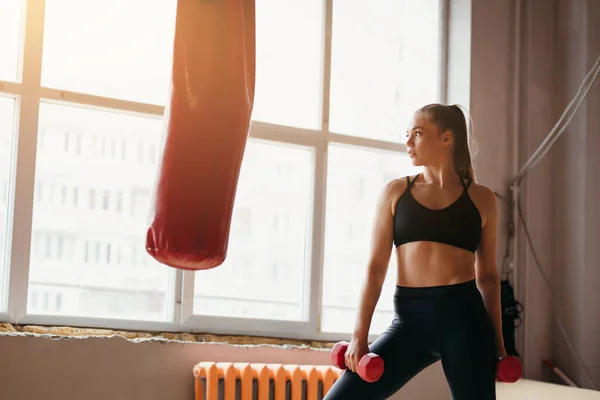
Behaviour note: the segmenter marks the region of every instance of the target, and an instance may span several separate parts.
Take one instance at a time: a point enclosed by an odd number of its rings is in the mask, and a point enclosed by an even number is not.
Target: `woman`
[[[423,166],[423,173],[389,182],[380,194],[373,226],[371,252],[353,336],[345,356],[347,369],[326,395],[325,400],[370,400],[387,399],[424,368],[441,359],[442,366],[454,400],[495,400],[495,367],[498,357],[506,356],[501,331],[500,286],[496,263],[497,206],[494,193],[488,188],[475,183],[468,143],[467,125],[464,113],[455,105],[430,104],[419,109],[415,114],[407,132],[407,150],[414,166]],[[373,313],[381,292],[393,245],[396,249],[398,270],[394,303],[395,317],[388,329],[369,347],[367,339]],[[385,369],[381,378],[375,383],[364,382],[356,372],[361,357],[370,351],[384,358]]]

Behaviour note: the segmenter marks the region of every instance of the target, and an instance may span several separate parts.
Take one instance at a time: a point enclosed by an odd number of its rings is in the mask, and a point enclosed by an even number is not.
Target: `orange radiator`
[[[321,400],[331,387],[342,371],[334,367],[326,366],[298,365],[266,364],[232,363],[201,362],[195,366],[193,371],[195,378],[195,400]]]

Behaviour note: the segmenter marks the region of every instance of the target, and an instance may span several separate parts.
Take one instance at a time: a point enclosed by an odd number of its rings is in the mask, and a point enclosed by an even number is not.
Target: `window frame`
[[[194,272],[178,270],[173,271],[174,298],[171,302],[173,322],[159,322],[66,316],[27,314],[30,251],[39,111],[41,101],[69,105],[75,104],[102,110],[161,117],[165,107],[42,87],[41,82],[45,5],[45,0],[23,0],[21,52],[18,75],[21,83],[0,81],[0,96],[15,99],[15,121],[13,135],[13,163],[8,188],[10,194],[7,206],[7,239],[7,251],[8,271],[7,312],[0,314],[0,321],[19,324],[59,325],[131,330],[251,335],[296,339],[333,341],[347,338],[349,333],[321,332],[320,325],[322,303],[325,238],[325,218],[327,175],[327,151],[329,143],[352,145],[364,148],[400,152],[406,152],[404,144],[329,132],[329,123],[333,0],[323,0],[324,15],[321,130],[310,130],[255,121],[251,123],[249,137],[253,138],[312,147],[314,152],[313,176],[312,221],[308,235],[312,240],[308,245],[311,256],[304,299],[308,313],[307,321],[251,319],[193,314]],[[438,0],[440,7],[440,102],[445,102],[447,94],[448,69],[447,65],[449,6],[449,0]]]

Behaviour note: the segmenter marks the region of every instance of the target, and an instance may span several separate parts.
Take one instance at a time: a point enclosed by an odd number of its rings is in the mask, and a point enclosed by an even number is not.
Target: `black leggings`
[[[377,382],[368,383],[349,370],[344,371],[323,400],[381,400],[389,398],[418,373],[440,359],[452,396],[453,400],[495,400],[495,369],[497,356],[496,337],[494,328],[475,281],[475,279],[461,284],[418,288],[397,286],[394,298],[395,317],[389,327],[370,347],[370,351],[381,356],[385,366],[383,375]]]

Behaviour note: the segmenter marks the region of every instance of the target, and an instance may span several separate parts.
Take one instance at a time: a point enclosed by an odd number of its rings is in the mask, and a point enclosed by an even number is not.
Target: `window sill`
[[[222,335],[195,333],[182,333],[168,332],[158,333],[86,328],[80,328],[64,326],[15,325],[8,323],[0,323],[0,336],[4,334],[18,334],[62,338],[121,337],[131,341],[150,340],[173,342],[202,343],[217,343],[241,346],[252,346],[297,347],[307,349],[330,349],[335,343],[325,341],[303,340],[248,336]]]

